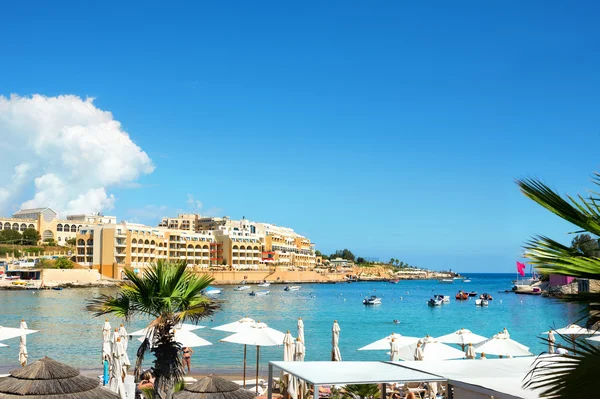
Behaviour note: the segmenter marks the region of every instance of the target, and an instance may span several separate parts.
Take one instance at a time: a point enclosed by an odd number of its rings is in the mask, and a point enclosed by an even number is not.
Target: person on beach
[[[142,379],[139,383],[137,388],[141,391],[143,389],[152,389],[154,386],[154,377],[150,371],[145,371],[142,375]]]
[[[194,351],[189,347],[185,347],[181,349],[183,353],[184,369],[186,365],[187,366],[188,374],[190,373],[191,363],[191,358]]]

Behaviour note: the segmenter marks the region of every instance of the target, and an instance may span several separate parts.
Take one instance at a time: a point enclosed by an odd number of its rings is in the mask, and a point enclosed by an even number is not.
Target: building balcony
[[[213,261],[221,261],[224,259],[221,257],[211,257],[210,260]]]
[[[118,241],[115,243],[115,247],[126,247],[126,243],[125,242],[121,242]]]

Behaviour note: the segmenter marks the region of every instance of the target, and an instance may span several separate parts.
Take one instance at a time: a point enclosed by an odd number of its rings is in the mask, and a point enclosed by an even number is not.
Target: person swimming
[[[400,320],[394,319],[393,322],[395,324],[400,324]]]

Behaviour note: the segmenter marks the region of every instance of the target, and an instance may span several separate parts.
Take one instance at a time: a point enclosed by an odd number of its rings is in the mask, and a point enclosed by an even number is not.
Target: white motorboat
[[[482,306],[480,307],[488,306],[489,304],[488,300],[484,299],[478,299],[475,302],[477,307],[478,306]]]
[[[257,285],[259,287],[268,287],[272,284],[270,282],[264,281],[264,282]]]
[[[469,283],[472,281],[470,279],[466,279],[462,281],[465,283]]]
[[[222,291],[221,289],[209,287],[210,288],[205,289],[203,293],[205,295],[217,295],[222,293]]]
[[[440,300],[443,303],[450,303],[450,296],[438,294],[439,295],[434,295],[434,299],[436,300]]]
[[[266,290],[261,290],[263,291],[253,291],[250,293],[248,294],[251,296],[265,296],[270,294],[270,291]]]
[[[241,285],[237,287],[233,290],[236,291],[243,291],[248,290],[252,287],[251,286],[245,285]]]
[[[442,279],[438,281],[441,283],[452,284],[454,283],[454,279]]]
[[[297,291],[302,287],[300,286],[287,286],[283,289],[286,291]]]
[[[363,304],[366,305],[374,305],[381,304],[381,298],[379,298],[376,296],[373,295],[368,298],[366,298],[363,300]]]

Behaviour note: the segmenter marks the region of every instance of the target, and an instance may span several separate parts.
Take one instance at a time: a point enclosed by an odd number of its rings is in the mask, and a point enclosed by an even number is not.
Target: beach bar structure
[[[518,358],[474,360],[416,361],[394,362],[289,362],[274,361],[269,363],[269,387],[273,387],[273,374],[275,367],[312,385],[315,393],[323,385],[374,384],[381,384],[385,391],[385,383],[436,382],[447,383],[448,398],[453,399],[539,399],[540,393],[536,390],[527,390],[522,387],[526,375],[531,369],[535,359],[531,357]],[[268,399],[272,399],[271,389],[269,389]]]

